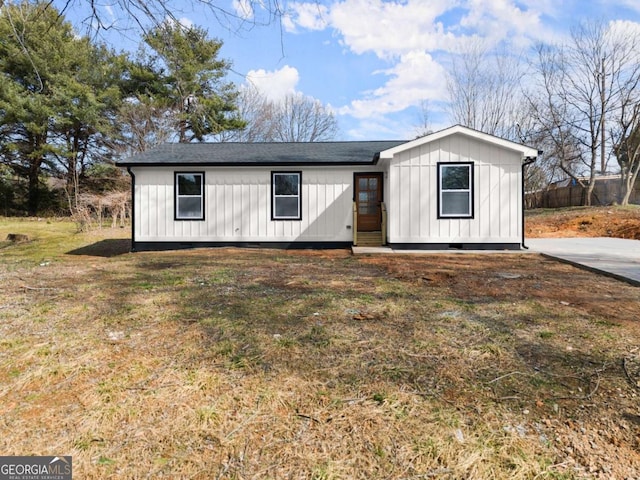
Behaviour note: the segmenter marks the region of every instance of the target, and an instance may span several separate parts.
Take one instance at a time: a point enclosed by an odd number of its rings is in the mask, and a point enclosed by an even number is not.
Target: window
[[[175,173],[175,216],[176,220],[204,220],[204,173],[201,172]]]
[[[438,218],[473,218],[473,163],[438,163]]]
[[[272,172],[272,220],[301,220],[301,193],[300,189],[301,183],[301,172]]]

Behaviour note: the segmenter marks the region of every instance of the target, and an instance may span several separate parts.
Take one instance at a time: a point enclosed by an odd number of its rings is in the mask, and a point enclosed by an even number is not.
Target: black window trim
[[[174,171],[174,221],[205,221],[205,171]],[[179,175],[201,175],[201,205],[202,211],[200,217],[178,217],[178,179]]]
[[[271,171],[271,221],[302,221],[302,170],[295,171],[287,170],[280,171]],[[298,175],[298,217],[278,217],[275,213],[275,202],[276,198],[275,191],[275,175],[291,175],[293,174]]]
[[[475,203],[474,162],[437,162],[437,218],[445,220],[454,219],[475,219]],[[442,214],[442,202],[441,198],[442,190],[442,166],[469,166],[469,177],[470,210],[469,215],[446,215]]]

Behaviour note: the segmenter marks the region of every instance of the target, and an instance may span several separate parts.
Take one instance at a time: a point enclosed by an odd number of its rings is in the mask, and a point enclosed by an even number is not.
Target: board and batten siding
[[[522,234],[522,201],[521,197],[522,153],[461,134],[454,134],[395,154],[389,162],[389,177],[386,182],[388,217],[388,240],[391,244],[424,243],[444,244],[459,243],[520,243]],[[474,173],[474,219],[438,219],[437,166],[438,162],[472,162]]]
[[[132,168],[135,178],[135,239],[139,242],[292,242],[297,241],[320,242],[350,242],[353,238],[352,213],[354,167],[284,167],[212,167],[176,168],[172,167]],[[271,173],[275,171],[302,171],[302,220],[272,220]],[[205,173],[204,202],[205,220],[175,220],[175,204],[174,175],[175,171],[184,172],[193,171]],[[370,166],[361,171],[373,171]]]

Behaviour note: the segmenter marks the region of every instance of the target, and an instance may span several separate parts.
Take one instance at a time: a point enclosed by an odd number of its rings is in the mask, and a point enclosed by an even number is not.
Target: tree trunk
[[[33,160],[29,166],[28,177],[28,212],[29,216],[36,216],[40,205],[40,189],[39,178],[40,168],[42,160]]]
[[[584,204],[586,206],[592,206],[592,198],[596,180],[597,158],[597,145],[594,139],[591,143],[591,157],[589,173],[589,180],[586,192]]]
[[[585,206],[591,206],[592,204],[592,198],[595,185],[595,179],[591,179],[589,183],[586,190],[585,199],[585,203],[584,201]]]
[[[28,162],[28,166],[26,170],[28,186],[28,193],[27,208],[29,216],[36,216],[40,207],[41,194],[40,181],[39,177],[41,172],[41,168],[45,158],[43,151],[43,146],[46,145],[47,135],[46,131],[42,133],[33,133],[29,132],[27,136],[29,151],[25,156],[23,161]]]
[[[66,187],[66,190],[69,201],[70,206],[72,210],[70,213],[73,214],[73,209],[77,208],[78,204],[78,193],[77,170],[77,161],[76,156],[74,151],[69,155],[67,169]]]
[[[640,161],[630,171],[622,171],[622,184],[623,190],[620,202],[621,205],[628,205],[632,193],[637,180],[640,169]]]
[[[629,204],[629,200],[632,192],[632,188],[628,185],[628,180],[623,183],[623,193],[622,197],[620,201],[620,205],[627,205]]]
[[[179,143],[188,143],[186,136],[187,125],[186,120],[182,119],[181,119],[179,123]]]

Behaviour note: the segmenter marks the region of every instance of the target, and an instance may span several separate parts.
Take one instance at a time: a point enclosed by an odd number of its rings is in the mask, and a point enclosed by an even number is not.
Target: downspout
[[[136,252],[135,227],[135,175],[131,169],[131,167],[127,167],[127,171],[131,177],[131,252]]]
[[[525,168],[536,161],[538,157],[526,157],[522,165],[521,178],[521,191],[522,201],[521,199],[522,207],[522,216],[521,220],[522,224],[521,226],[522,230],[522,240],[521,244],[522,248],[527,250],[530,248],[525,245]],[[542,155],[542,151],[538,150],[538,155]]]

